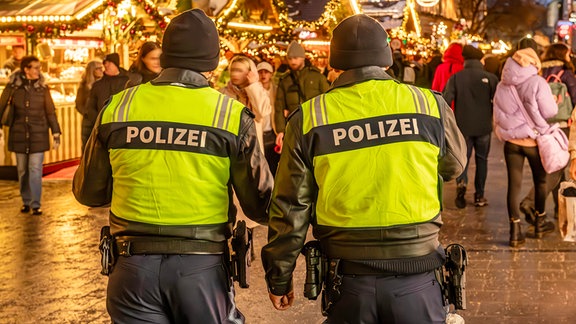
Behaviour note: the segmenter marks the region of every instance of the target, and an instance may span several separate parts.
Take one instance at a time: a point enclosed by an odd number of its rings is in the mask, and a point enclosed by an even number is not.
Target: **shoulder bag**
[[[570,158],[570,154],[568,151],[568,139],[566,135],[562,130],[557,123],[550,125],[545,132],[541,133],[537,131],[535,124],[524,108],[523,106],[521,110],[529,126],[533,129],[537,136],[536,139],[538,149],[541,161],[544,168],[547,173],[552,173],[563,169],[568,163]],[[513,89],[513,93],[516,98],[515,99],[522,103],[515,87],[511,86]]]
[[[2,115],[1,122],[2,125],[10,127],[12,124],[14,120],[14,113],[13,98],[14,90],[11,89],[10,95],[5,108]]]

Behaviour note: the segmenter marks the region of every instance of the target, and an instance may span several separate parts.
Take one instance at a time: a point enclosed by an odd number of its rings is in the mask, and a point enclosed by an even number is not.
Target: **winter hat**
[[[107,55],[106,55],[103,61],[103,63],[108,62],[110,62],[116,65],[116,67],[120,68],[120,57],[118,53],[112,53]]]
[[[334,29],[330,45],[330,66],[339,70],[345,70],[367,66],[373,66],[388,67],[392,65],[392,55],[390,47],[387,40],[388,35],[380,23],[376,20],[364,14],[359,14],[347,18],[340,22]]]
[[[482,51],[470,45],[467,45],[463,47],[462,55],[465,60],[480,60],[482,59],[484,55]]]
[[[518,43],[518,50],[528,48],[532,48],[536,53],[538,50],[538,45],[534,39],[532,38],[524,37],[526,38],[522,38]]]
[[[271,73],[274,73],[274,70],[271,64],[267,62],[263,61],[258,64],[256,68],[257,68],[257,71],[264,70],[265,70]]]
[[[292,41],[289,45],[287,49],[287,57],[290,58],[296,58],[298,57],[305,58],[305,49],[296,41]]]
[[[207,72],[215,70],[219,63],[220,47],[218,32],[214,23],[201,9],[193,9],[184,12],[173,18],[167,27],[164,35],[162,44],[161,65],[164,68],[178,68],[187,69],[199,72]]]
[[[535,51],[531,48],[524,48],[526,49],[521,49],[515,52],[512,57],[513,60],[523,67],[528,67],[526,66],[532,65],[536,66],[539,71],[541,68],[541,63],[539,58]]]

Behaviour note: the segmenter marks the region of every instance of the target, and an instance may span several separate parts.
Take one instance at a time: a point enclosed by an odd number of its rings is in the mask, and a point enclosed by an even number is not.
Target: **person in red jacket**
[[[457,72],[463,69],[464,59],[462,55],[463,46],[458,43],[451,43],[448,47],[444,53],[443,57],[443,61],[437,68],[435,72],[433,80],[431,89],[435,91],[442,92],[444,89],[450,77]]]

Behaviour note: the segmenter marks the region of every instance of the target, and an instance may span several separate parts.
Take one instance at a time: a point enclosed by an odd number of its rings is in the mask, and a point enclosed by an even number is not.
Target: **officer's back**
[[[267,222],[266,207],[271,190],[272,178],[257,142],[252,113],[241,104],[210,88],[207,79],[219,63],[219,40],[215,24],[200,10],[190,10],[175,17],[167,28],[162,45],[161,65],[164,69],[160,75],[149,83],[130,88],[114,96],[99,117],[74,180],[74,195],[82,203],[93,207],[111,203],[110,225],[119,257],[109,277],[107,309],[114,322],[121,323],[138,319],[156,323],[187,322],[218,323],[230,320],[243,321],[243,316],[235,307],[230,277],[227,271],[228,243],[236,213],[231,196],[233,187],[246,216],[261,223]]]
[[[460,174],[465,164],[465,143],[458,129],[451,111],[440,95],[427,90],[399,83],[387,75],[382,67],[392,66],[392,56],[385,31],[377,21],[365,15],[356,15],[343,20],[334,31],[330,51],[330,65],[343,72],[328,92],[302,104],[300,111],[294,113],[288,123],[284,142],[285,146],[276,176],[276,182],[270,208],[269,243],[261,250],[271,300],[277,309],[287,309],[294,298],[291,278],[295,259],[301,251],[310,224],[326,258],[324,310],[330,323],[441,323],[445,319],[442,297],[433,272],[444,263],[444,253],[438,241],[438,233],[441,226],[441,183]]]

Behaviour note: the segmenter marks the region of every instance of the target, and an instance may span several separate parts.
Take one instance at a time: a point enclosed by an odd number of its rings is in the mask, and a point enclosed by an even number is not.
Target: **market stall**
[[[62,131],[61,143],[59,149],[46,152],[44,163],[44,174],[72,164],[77,163],[82,154],[81,149],[81,123],[82,117],[75,109],[75,98],[84,68],[88,62],[96,58],[101,58],[109,52],[120,52],[124,68],[129,65],[129,55],[139,43],[159,33],[167,26],[169,19],[157,9],[156,2],[149,0],[61,0],[56,3],[51,0],[37,0],[32,3],[16,2],[12,6],[0,8],[0,76],[0,91],[7,84],[10,71],[1,69],[4,62],[10,57],[13,46],[25,46],[27,54],[36,56],[41,60],[43,73],[46,79],[56,106],[56,112]],[[5,154],[5,149],[0,149],[0,166],[15,166],[15,158],[10,158],[11,154]]]

